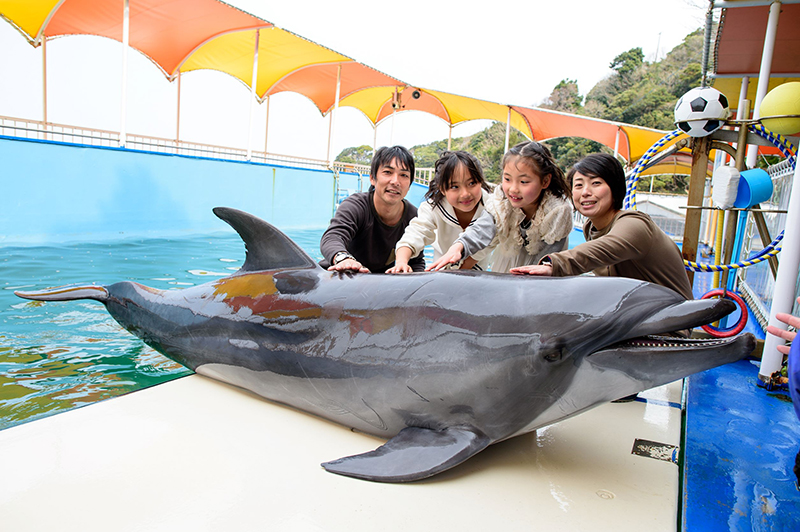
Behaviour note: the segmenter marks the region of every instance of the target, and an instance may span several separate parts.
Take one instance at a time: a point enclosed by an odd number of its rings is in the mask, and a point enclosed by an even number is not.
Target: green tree
[[[336,158],[335,160],[340,162],[357,164],[370,165],[374,153],[372,147],[363,144],[362,146],[345,148]]]
[[[559,111],[577,114],[581,114],[583,98],[579,93],[577,80],[565,79],[558,83],[551,93],[549,97],[540,104],[538,107]]]

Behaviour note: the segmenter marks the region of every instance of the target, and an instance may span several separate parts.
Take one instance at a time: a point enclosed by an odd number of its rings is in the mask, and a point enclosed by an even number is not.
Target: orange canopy
[[[197,48],[210,39],[231,32],[248,29],[272,27],[271,23],[216,0],[131,0],[129,4],[129,44],[149,58],[170,78],[175,76],[182,62]],[[122,42],[123,27],[123,1],[116,0],[0,0],[0,14],[20,31],[35,47],[45,38],[77,34],[102,36]]]

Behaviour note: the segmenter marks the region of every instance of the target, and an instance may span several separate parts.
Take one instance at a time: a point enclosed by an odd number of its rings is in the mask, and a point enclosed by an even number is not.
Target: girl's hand
[[[768,325],[766,331],[767,332],[790,342],[796,338],[796,332],[787,331],[771,325]],[[800,317],[796,317],[792,315],[784,313],[778,313],[774,316],[777,320],[782,322],[797,329],[800,329]],[[785,355],[788,355],[791,347],[787,345],[777,346],[778,351]],[[798,298],[798,302],[800,303],[800,298]]]
[[[522,274],[544,276],[552,276],[553,265],[545,264],[538,265],[533,265],[518,267],[510,269],[510,273],[515,274]]]
[[[438,271],[446,267],[451,264],[455,264],[460,262],[463,251],[463,245],[456,241],[448,250],[448,251],[437,260],[425,268],[425,271]]]
[[[386,272],[388,274],[411,273],[413,272],[412,268],[407,264],[396,264],[391,268],[387,269]]]
[[[370,273],[370,270],[365,267],[359,262],[353,259],[346,259],[334,265],[332,265],[327,269],[330,271],[356,271],[360,273]]]

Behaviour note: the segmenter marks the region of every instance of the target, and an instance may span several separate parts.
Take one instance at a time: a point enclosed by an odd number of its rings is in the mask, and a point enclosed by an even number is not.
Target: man
[[[414,179],[415,165],[413,157],[406,148],[399,146],[380,148],[373,157],[370,170],[370,191],[351,195],[340,204],[329,227],[321,238],[320,249],[324,258],[319,264],[333,271],[350,271],[383,273],[395,263],[394,249],[409,223],[417,214],[417,208],[404,199]],[[414,271],[424,271],[424,260],[421,253],[408,262]]]

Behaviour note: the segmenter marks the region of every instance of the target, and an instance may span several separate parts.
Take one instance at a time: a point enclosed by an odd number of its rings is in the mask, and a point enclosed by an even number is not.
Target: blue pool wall
[[[227,206],[250,212],[285,230],[325,228],[330,221],[336,202],[348,194],[369,187],[369,178],[355,173],[341,173],[337,184],[331,171],[183,156],[0,137],[0,154],[3,192],[0,201],[0,245],[32,245],[72,241],[100,241],[109,239],[155,237],[167,238],[190,234],[208,234],[231,230],[211,213],[214,206]],[[416,205],[422,202],[426,187],[415,183],[406,199]]]

